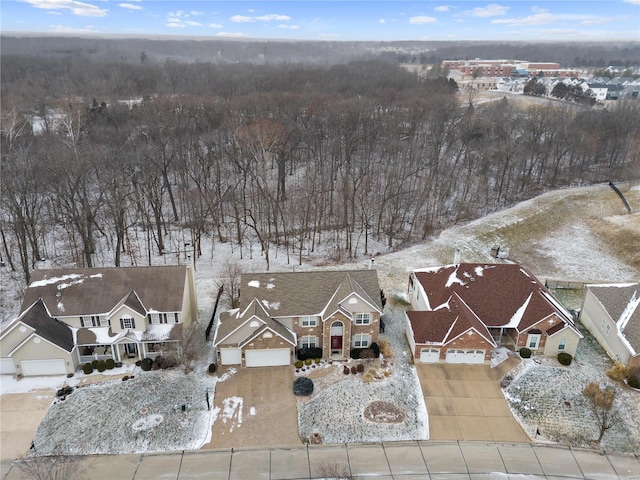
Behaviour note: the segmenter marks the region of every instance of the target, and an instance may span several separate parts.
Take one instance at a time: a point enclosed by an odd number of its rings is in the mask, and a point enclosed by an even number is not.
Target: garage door
[[[246,367],[271,366],[290,365],[290,349],[265,349],[263,350],[245,350],[245,363]]]
[[[420,354],[420,363],[436,363],[439,361],[440,351],[439,349],[429,348],[424,348],[426,349],[421,349]]]
[[[25,360],[20,362],[23,376],[34,376],[53,375],[66,374],[65,361],[62,359],[52,359],[50,360]]]
[[[446,356],[446,362],[449,363],[480,364],[484,363],[485,350],[463,349],[448,349]]]
[[[224,365],[237,365],[241,364],[242,359],[241,354],[241,350],[238,348],[220,348],[221,364]]]
[[[13,358],[1,358],[0,361],[0,374],[12,374],[16,372],[15,365]]]

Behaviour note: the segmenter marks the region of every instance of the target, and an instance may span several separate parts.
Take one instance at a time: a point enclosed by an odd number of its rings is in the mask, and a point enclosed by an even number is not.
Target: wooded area
[[[76,264],[93,267],[98,244],[107,244],[114,265],[119,266],[123,252],[145,263],[152,252],[162,254],[172,248],[164,243],[167,232],[175,224],[189,230],[195,255],[201,255],[201,240],[207,235],[220,242],[260,244],[268,270],[270,252],[277,247],[297,263],[322,244],[337,262],[369,251],[372,237],[395,249],[424,240],[448,225],[476,218],[550,189],[623,179],[638,175],[640,143],[640,104],[632,99],[601,110],[557,102],[520,109],[512,99],[472,106],[451,79],[423,79],[389,63],[369,61],[322,67],[294,64],[271,66],[209,64],[96,62],[87,59],[2,56],[2,252],[11,268],[22,270],[27,281],[37,259],[54,257],[51,231],[61,232]],[[146,237],[147,252],[133,252],[140,234]]]

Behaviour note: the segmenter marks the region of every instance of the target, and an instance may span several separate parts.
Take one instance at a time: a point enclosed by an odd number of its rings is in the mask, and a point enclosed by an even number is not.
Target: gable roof
[[[407,315],[414,335],[414,339],[417,344],[426,344],[445,345],[471,329],[477,332],[489,345],[496,346],[495,341],[486,327],[460,299],[455,297],[450,299],[448,303],[449,307],[431,311],[408,311]]]
[[[464,303],[488,328],[516,328],[520,331],[525,330],[549,315],[556,314],[566,323],[571,323],[569,315],[559,306],[552,303],[545,294],[544,286],[527,270],[516,264],[480,264],[465,263],[461,264],[432,268],[414,272],[416,278],[424,289],[428,303],[434,310],[447,303],[452,294],[456,294]]]
[[[586,286],[596,298],[617,326],[617,334],[625,339],[634,351],[634,355],[640,353],[640,283],[630,283],[626,284],[618,284],[588,285]]]
[[[213,344],[217,346],[222,343],[235,331],[241,326],[251,319],[256,317],[263,323],[254,331],[240,342],[241,344],[245,343],[266,329],[269,329],[293,345],[296,345],[296,334],[276,320],[270,317],[265,305],[256,298],[254,298],[249,305],[242,310],[238,309],[221,313]]]
[[[249,304],[254,298],[260,300],[263,305],[267,306],[271,317],[284,317],[314,315],[319,315],[326,311],[331,314],[337,309],[333,302],[339,302],[351,293],[356,293],[372,306],[382,312],[383,308],[381,302],[379,285],[376,270],[351,270],[345,271],[284,272],[280,273],[264,273],[243,275],[242,280],[240,300],[241,308]]]
[[[22,322],[35,330],[36,335],[63,349],[69,353],[74,349],[73,333],[70,327],[54,318],[51,317],[42,299],[39,299],[18,317],[18,321]]]
[[[53,317],[75,316],[95,314],[106,314],[123,301],[134,310],[139,311],[144,308],[161,312],[181,312],[187,270],[187,266],[154,266],[150,267],[122,267],[40,270],[32,272],[30,284],[26,291],[21,310],[22,312],[41,297]],[[138,298],[131,298],[132,290]]]

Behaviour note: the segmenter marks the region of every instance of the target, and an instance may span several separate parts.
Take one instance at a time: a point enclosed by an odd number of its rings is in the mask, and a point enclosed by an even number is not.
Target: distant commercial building
[[[517,60],[494,60],[477,59],[473,60],[444,60],[441,67],[458,71],[465,75],[486,77],[535,76],[542,74],[543,76],[564,77],[574,77],[579,76],[580,72],[579,70],[561,68],[560,64],[552,62],[532,62]]]

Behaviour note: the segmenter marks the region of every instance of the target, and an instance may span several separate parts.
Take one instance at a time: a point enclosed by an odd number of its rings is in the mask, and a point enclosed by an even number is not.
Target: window
[[[316,348],[318,339],[316,336],[302,336],[300,340],[300,347],[303,348]]]
[[[135,323],[133,318],[131,317],[122,317],[120,320],[122,329],[134,329],[135,327]]]
[[[610,329],[610,324],[607,324],[605,330],[605,335],[608,336]]]
[[[174,323],[179,323],[179,315],[176,311],[176,313],[174,313]]]
[[[601,322],[601,330],[604,331],[605,331],[607,324],[606,319],[603,318]]]
[[[354,348],[365,348],[369,346],[369,338],[370,338],[368,334],[356,334],[353,338],[353,342]]]
[[[82,327],[95,327],[104,326],[109,324],[107,319],[105,317],[102,321],[100,317],[101,316],[96,316],[84,317],[80,317]]]
[[[102,318],[98,317],[99,319],[100,326],[110,326],[111,324],[110,320],[105,317]]]
[[[538,348],[538,344],[540,340],[541,335],[539,334],[529,334],[528,338],[527,343],[528,348],[532,349],[536,349]]]
[[[164,324],[168,323],[167,314],[165,313],[156,313],[152,314],[148,314],[149,323],[152,324]]]
[[[356,325],[369,325],[371,322],[371,314],[369,313],[359,313],[355,314],[355,321]]]
[[[302,327],[313,327],[317,326],[317,317],[315,316],[302,316],[300,322]]]
[[[564,339],[561,339],[558,345],[558,350],[560,351],[564,351],[566,347],[567,340],[563,338]]]

